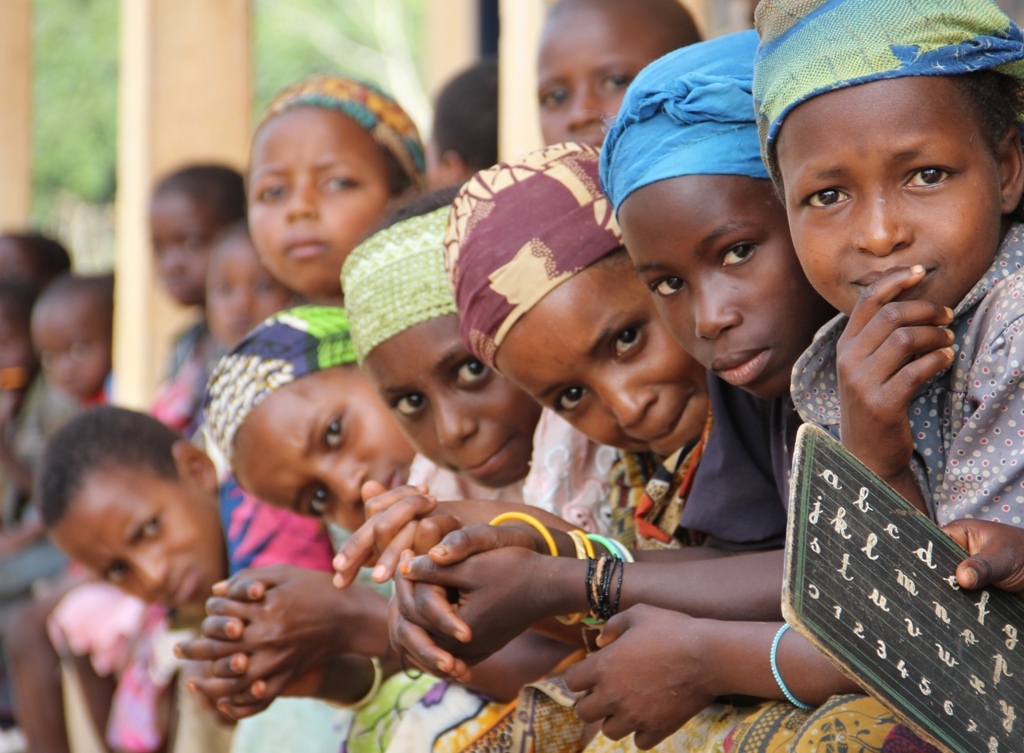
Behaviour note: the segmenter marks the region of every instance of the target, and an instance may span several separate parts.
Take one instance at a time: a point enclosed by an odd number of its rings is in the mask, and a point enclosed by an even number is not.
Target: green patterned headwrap
[[[234,350],[219,361],[209,380],[204,405],[208,433],[229,462],[233,456],[235,435],[255,408],[273,392],[303,376],[337,366],[354,364],[356,360],[346,309],[326,306],[299,306],[275,314],[260,324],[236,346]]]
[[[753,92],[765,163],[772,167],[775,142],[784,119],[794,107],[815,96],[846,87],[884,79],[926,75],[956,75],[992,69],[1024,82],[1024,33],[992,0],[762,0],[756,11],[755,22],[761,41],[755,60]]]
[[[410,328],[430,320],[457,312],[445,271],[443,243],[450,207],[446,206],[426,214],[405,220],[376,233],[354,250],[347,258],[342,271],[342,287],[344,291],[355,353],[360,363],[375,347]]]

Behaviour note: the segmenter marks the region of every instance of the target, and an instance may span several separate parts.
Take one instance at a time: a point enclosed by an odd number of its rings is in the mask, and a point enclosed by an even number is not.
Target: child
[[[54,281],[41,295],[34,308],[32,316],[32,331],[33,343],[48,382],[69,396],[83,407],[109,403],[113,329],[113,276],[83,277],[67,275]]]
[[[436,99],[432,132],[426,147],[426,175],[429,186],[434,189],[461,185],[476,172],[498,162],[498,65],[495,59],[485,59],[459,74],[446,84]]]
[[[197,306],[201,318],[178,337],[171,356],[167,379],[158,390],[150,407],[150,412],[176,430],[191,436],[200,422],[202,398],[214,345],[208,331],[205,317],[206,285],[211,240],[225,227],[245,218],[246,208],[244,183],[241,175],[233,169],[218,165],[195,165],[178,170],[163,178],[155,187],[150,207],[150,221],[157,276],[161,284],[176,302],[183,306]]]
[[[435,496],[446,499],[486,499],[504,491],[513,502],[523,499],[521,483],[527,473],[540,407],[466,351],[457,338],[458,320],[443,268],[442,238],[454,189],[423,196],[357,248],[344,265],[342,278],[357,359],[382,400],[388,405],[411,443],[425,459],[410,477],[410,484],[427,486]]]
[[[200,611],[213,586],[227,576],[226,546],[217,520],[217,478],[212,462],[197,448],[154,419],[142,414],[115,408],[97,408],[71,422],[50,442],[43,475],[46,500],[43,515],[54,541],[101,578],[146,601],[187,612]],[[338,669],[346,669],[357,690],[365,694],[369,665],[364,659],[337,657]],[[321,599],[308,579],[300,585],[313,599]],[[272,606],[285,585],[281,584],[266,600]],[[341,703],[358,697],[340,692],[334,699]],[[159,674],[159,661],[146,668]],[[285,568],[276,572],[281,580]],[[153,640],[154,654],[159,642]]]
[[[678,0],[561,0],[551,8],[542,32],[538,62],[538,91],[542,134],[546,144],[574,141],[600,148],[604,138],[604,120],[614,117],[628,85],[645,65],[674,49],[700,41],[700,36],[691,16]]]
[[[762,36],[754,88],[766,157],[784,197],[796,250],[810,283],[843,314],[821,331],[797,367],[792,390],[802,416],[840,435],[845,446],[904,496],[943,524],[965,516],[1021,525],[1022,502],[1014,426],[1022,411],[1017,398],[1016,335],[1024,253],[1017,221],[1024,177],[1018,126],[1024,45],[1020,30],[991,3],[931,2],[906,13],[902,4],[872,3],[869,25],[858,2],[836,3],[808,26],[796,4],[767,1],[757,10]],[[894,43],[907,50],[926,45],[928,54],[842,68],[819,60],[885,58]],[[834,30],[863,26],[872,30],[854,38],[844,32],[812,56],[802,52]],[[844,70],[838,79],[818,71]],[[990,465],[1004,468],[998,475],[984,470]],[[952,109],[965,117],[950,119]]]
[[[0,280],[20,282],[42,289],[57,277],[71,270],[71,261],[68,252],[58,241],[38,233],[8,234],[0,236]]]
[[[288,306],[294,297],[293,293],[272,277],[260,261],[251,239],[245,221],[241,220],[222,231],[212,243],[207,277],[206,300],[207,323],[212,337],[221,349],[230,350],[239,342],[260,322]]]
[[[375,86],[339,77],[317,76],[287,87],[274,98],[253,131],[248,177],[249,219],[253,240],[265,265],[280,282],[314,303],[341,304],[342,298],[339,281],[341,268],[346,256],[386,215],[394,203],[409,199],[422,188],[424,165],[423,150],[416,127],[397,103]]]

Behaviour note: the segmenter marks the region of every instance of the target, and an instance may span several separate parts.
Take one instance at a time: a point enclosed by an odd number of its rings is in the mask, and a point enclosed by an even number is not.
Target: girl
[[[678,0],[562,0],[551,7],[542,32],[538,61],[538,93],[541,131],[546,144],[574,141],[600,148],[604,135],[605,119],[614,117],[628,85],[645,65],[674,49],[700,41],[700,35],[690,14]]]
[[[340,270],[347,255],[387,214],[390,207],[414,196],[424,185],[423,148],[415,125],[395,101],[372,84],[337,77],[317,76],[285,88],[272,101],[256,125],[252,138],[248,177],[249,219],[253,240],[265,265],[278,280],[313,303],[341,303]]]
[[[202,396],[215,346],[207,327],[205,313],[207,273],[212,239],[225,227],[245,217],[245,191],[242,176],[232,168],[216,165],[195,165],[178,170],[162,178],[154,189],[149,215],[157,277],[168,294],[180,305],[199,307],[201,319],[183,332],[174,344],[167,379],[158,389],[150,407],[152,414],[176,430],[191,435],[201,422]]]

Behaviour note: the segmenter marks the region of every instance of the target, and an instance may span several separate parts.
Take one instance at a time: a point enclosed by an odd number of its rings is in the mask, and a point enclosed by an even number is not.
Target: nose
[[[578,131],[603,124],[599,97],[592,87],[587,86],[581,89],[571,100],[568,121],[568,127],[571,132]]]
[[[738,308],[732,304],[725,290],[699,290],[693,298],[694,304],[695,334],[699,340],[714,340],[720,337],[727,330],[738,325],[742,319]]]
[[[151,550],[147,550],[138,556],[133,566],[138,579],[147,594],[147,601],[161,602],[165,597],[169,597],[170,584],[167,583],[168,576],[167,559],[162,553]]]
[[[360,509],[362,505],[361,488],[366,481],[370,480],[369,465],[361,460],[353,457],[345,457],[333,470],[333,484],[335,495],[343,511],[349,512]],[[376,479],[383,483],[387,479]]]
[[[314,199],[315,184],[312,179],[299,178],[296,182],[287,202],[287,213],[289,219],[311,216],[316,215],[316,203]]]
[[[437,437],[440,444],[445,448],[456,449],[464,445],[477,431],[477,422],[470,412],[461,407],[454,401],[437,401],[435,410],[433,411]]]
[[[657,398],[653,390],[646,386],[640,386],[632,383],[626,379],[622,379],[605,391],[602,400],[608,409],[616,419],[620,427],[627,433],[641,424]]]
[[[856,243],[859,249],[878,257],[884,257],[909,246],[912,240],[911,228],[907,222],[902,204],[897,198],[879,193],[862,203],[863,209],[854,219],[854,226],[859,232]]]

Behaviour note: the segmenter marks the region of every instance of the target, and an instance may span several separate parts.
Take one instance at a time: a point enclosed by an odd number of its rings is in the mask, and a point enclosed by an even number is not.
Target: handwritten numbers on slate
[[[1024,649],[1017,651],[1024,620],[1024,601],[996,589],[966,592],[956,583],[955,568],[967,554],[820,430],[803,426],[799,437],[791,504],[784,611],[789,622],[846,671],[945,751],[960,753],[1023,751],[1015,707],[1024,703]]]

